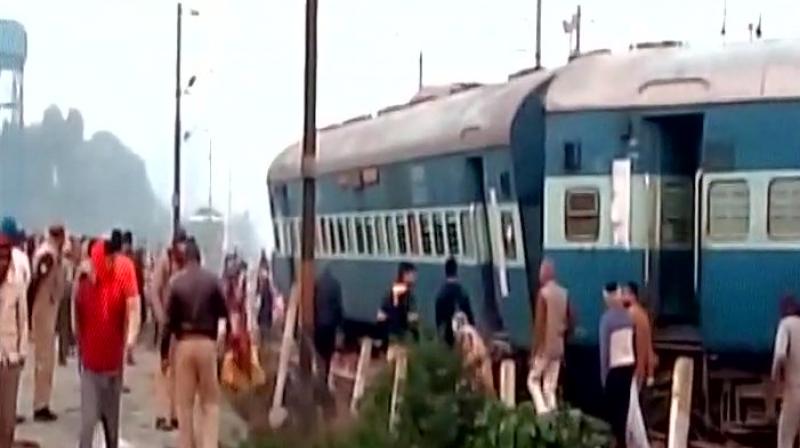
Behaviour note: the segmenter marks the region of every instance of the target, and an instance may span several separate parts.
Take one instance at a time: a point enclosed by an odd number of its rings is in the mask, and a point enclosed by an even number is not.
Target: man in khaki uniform
[[[167,298],[168,286],[172,277],[181,269],[182,262],[180,255],[187,238],[186,233],[182,230],[178,230],[171,247],[164,251],[156,263],[153,281],[153,289],[149,295],[157,329],[158,337],[160,339],[165,330],[166,322]],[[170,431],[176,429],[178,424],[175,397],[175,370],[174,347],[170,346],[169,351],[169,368],[163,369],[158,366],[155,373],[155,380],[157,413],[155,425],[157,430]]]
[[[35,421],[48,422],[55,421],[57,417],[50,408],[55,362],[55,333],[59,307],[65,294],[66,278],[62,253],[65,240],[64,228],[60,226],[54,226],[49,229],[47,238],[33,256],[33,277],[29,300],[31,300],[32,332],[35,352],[34,397],[33,401],[34,417]]]

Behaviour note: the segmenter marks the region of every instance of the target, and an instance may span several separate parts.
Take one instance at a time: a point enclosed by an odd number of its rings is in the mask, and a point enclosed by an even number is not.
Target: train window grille
[[[661,240],[665,243],[691,243],[692,235],[694,201],[692,193],[692,189],[691,185],[685,182],[668,182],[664,184],[662,191],[661,210]]]
[[[346,229],[345,225],[344,218],[337,218],[337,233],[339,249],[339,253],[347,253],[348,248],[347,245],[347,240]]]
[[[294,224],[292,219],[289,219],[285,224],[286,234],[288,235],[287,242],[287,254],[291,255],[295,253],[297,243],[296,242],[296,238]]]
[[[770,239],[783,240],[800,239],[800,177],[784,178],[776,178],[771,181],[768,188],[768,208],[767,229]]]
[[[292,223],[292,228],[294,231],[295,238],[294,253],[296,254],[300,254],[302,249],[302,231],[301,222],[300,218],[295,218]]]
[[[506,258],[510,260],[515,260],[517,257],[517,241],[514,220],[514,214],[510,211],[501,211],[501,226],[503,237],[503,245]]]
[[[353,219],[355,232],[356,250],[357,254],[365,254],[365,241],[364,228],[362,218],[357,217]]]
[[[750,215],[750,194],[748,185],[745,180],[725,180],[710,182],[708,193],[708,224],[707,233],[709,238],[716,241],[740,241],[745,239],[749,233]]]
[[[384,255],[386,252],[386,239],[384,222],[381,216],[377,216],[372,218],[371,217],[372,221],[375,235],[375,247],[377,255]]]
[[[445,229],[449,252],[450,255],[456,256],[460,255],[460,248],[459,223],[456,214],[453,212],[445,212]]]
[[[395,219],[391,216],[385,216],[383,220],[384,227],[385,227],[387,243],[387,251],[388,255],[395,255],[397,252],[397,244],[395,227],[393,221]]]
[[[599,236],[600,216],[599,191],[594,188],[580,188],[566,191],[565,224],[565,236],[568,241],[588,242],[597,241]]]
[[[407,226],[409,245],[409,254],[414,255],[420,255],[420,244],[421,234],[417,232],[419,232],[418,214],[414,212],[408,212],[406,216],[407,220]]]
[[[315,239],[314,237],[315,254],[319,254],[323,253],[322,243],[321,238],[321,222],[319,217],[315,221]]]
[[[431,223],[430,220],[431,218],[430,213],[426,212],[420,212],[419,215],[420,224],[420,228],[422,247],[422,251],[424,255],[432,255],[433,251],[432,246]]]
[[[375,246],[374,220],[372,216],[364,218],[365,242],[365,248],[367,254],[372,255],[376,253]]]
[[[398,252],[400,256],[405,255],[409,253],[408,236],[407,232],[406,217],[402,215],[396,215],[396,224],[398,243]]]
[[[330,254],[336,254],[337,252],[335,236],[334,222],[334,218],[328,218],[325,223],[325,228],[323,233],[326,234],[330,244]]]
[[[280,229],[281,229],[281,224],[278,222],[273,222],[274,238],[274,243],[276,252],[283,255],[283,250],[282,237]]]
[[[475,253],[474,243],[475,239],[473,221],[470,212],[466,211],[462,211],[460,214],[461,232],[461,241],[463,249],[463,253],[465,257],[472,257]]]
[[[445,251],[444,228],[441,213],[435,212],[431,216],[432,224],[434,248],[436,255],[441,256],[445,255]]]

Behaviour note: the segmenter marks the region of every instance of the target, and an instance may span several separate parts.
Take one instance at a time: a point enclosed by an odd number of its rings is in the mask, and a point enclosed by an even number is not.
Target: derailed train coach
[[[443,97],[417,98],[409,104],[385,109],[375,116],[363,117],[319,131],[317,171],[317,257],[341,281],[346,316],[353,321],[374,322],[382,298],[394,278],[399,260],[415,262],[419,273],[415,294],[422,319],[428,327],[434,326],[434,297],[443,280],[443,263],[448,256],[456,257],[460,265],[460,276],[469,293],[480,326],[489,333],[505,332],[513,345],[526,346],[530,338],[529,287],[538,267],[542,245],[534,232],[523,238],[523,229],[541,223],[543,108],[540,92],[552,76],[547,71],[520,75],[500,85],[462,85]],[[270,167],[268,179],[275,231],[276,251],[273,270],[280,289],[288,291],[299,250],[301,182],[299,178],[300,147],[294,144],[281,153]]]
[[[462,263],[461,275],[484,329],[508,334],[512,345],[523,350],[532,338],[530,296],[537,288],[536,270],[543,256],[553,259],[579,317],[571,352],[595,365],[602,286],[611,281],[634,281],[642,285],[642,296],[654,320],[658,345],[700,354],[703,361],[726,358],[743,368],[765,374],[778,317],[777,303],[783,294],[800,290],[800,42],[762,41],[699,51],[672,42],[637,46],[624,53],[597,52],[579,57],[558,70],[511,77],[506,84],[479,86],[427,101],[394,108],[319,132],[317,254],[342,281],[348,317],[371,322],[398,260],[416,261],[420,271],[417,297],[425,322],[433,323],[433,297],[442,279],[443,260],[451,253]],[[277,252],[275,267],[281,289],[288,290],[294,258],[299,254],[300,146],[287,148],[270,167],[269,184]],[[588,383],[599,376],[583,368],[568,384]]]

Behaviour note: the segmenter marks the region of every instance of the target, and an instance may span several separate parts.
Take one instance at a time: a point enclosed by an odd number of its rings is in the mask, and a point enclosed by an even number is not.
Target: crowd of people
[[[249,359],[249,336],[242,319],[247,319],[245,265],[235,256],[229,257],[224,274],[212,273],[201,267],[201,254],[197,242],[181,230],[177,231],[172,243],[154,262],[144,249],[134,250],[132,232],[115,229],[108,236],[95,238],[70,236],[62,225],[51,226],[43,236],[25,235],[13,218],[7,217],[0,222],[0,448],[9,448],[13,444],[16,425],[26,420],[18,412],[18,389],[23,368],[30,354],[33,359],[33,420],[43,423],[55,422],[59,417],[51,408],[55,363],[66,364],[69,357],[77,355],[80,380],[81,424],[76,436],[81,448],[92,448],[98,426],[102,428],[107,448],[119,447],[120,399],[126,391],[124,373],[127,366],[135,365],[137,345],[143,323],[152,317],[155,336],[153,343],[160,348],[161,360],[156,372],[157,428],[164,431],[179,430],[179,448],[217,447],[220,392],[217,369],[220,352],[233,350],[238,367],[246,370]],[[195,400],[200,404],[194,413]],[[194,415],[202,421],[195,424]]]
[[[227,257],[222,275],[203,269],[199,244],[179,228],[171,245],[154,259],[143,249],[134,250],[132,232],[113,230],[107,238],[70,237],[62,225],[51,226],[43,236],[25,235],[12,217],[0,221],[0,448],[12,446],[15,426],[26,419],[18,413],[18,390],[23,367],[30,356],[33,363],[33,420],[45,423],[59,419],[50,406],[56,362],[66,365],[67,359],[77,353],[81,386],[81,426],[77,435],[80,448],[91,448],[98,424],[102,427],[107,447],[119,446],[120,397],[125,393],[125,366],[134,365],[141,326],[151,318],[154,329],[153,345],[159,349],[161,360],[155,371],[156,430],[179,431],[179,448],[217,446],[220,396],[219,369],[221,352],[233,352],[238,367],[245,371],[251,367],[247,267],[235,254]],[[639,299],[638,284],[608,283],[602,293],[606,308],[599,325],[599,364],[607,418],[618,446],[649,447],[639,395],[653,384],[657,358],[653,349],[651,319]],[[567,289],[558,283],[554,264],[546,259],[540,266],[527,386],[536,412],[543,415],[558,409],[557,390],[567,342],[575,322]],[[491,351],[477,328],[468,293],[459,281],[456,261],[451,258],[445,262],[443,283],[435,298],[435,324],[438,337],[461,355],[475,388],[489,395],[496,395]],[[783,404],[779,425],[779,447],[791,447],[798,433],[800,409],[800,374],[800,305],[790,296],[781,302],[783,316],[776,337],[773,377],[783,388]],[[414,295],[416,268],[412,263],[402,262],[375,318],[390,361],[403,349],[403,340],[416,336],[418,317]],[[325,375],[329,372],[339,330],[344,322],[341,286],[327,265],[320,271],[315,288],[315,344]],[[264,344],[283,301],[273,285],[266,254],[262,252],[256,272],[255,296],[259,305],[254,317]]]

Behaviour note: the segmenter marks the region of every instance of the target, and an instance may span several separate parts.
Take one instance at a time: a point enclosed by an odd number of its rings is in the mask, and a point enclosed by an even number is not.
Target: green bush
[[[389,413],[392,385],[392,372],[383,372],[370,388],[362,406],[358,421],[345,431],[320,437],[315,441],[280,440],[273,438],[266,443],[252,445],[259,448],[284,448],[298,446],[313,448],[520,448],[571,448],[576,447],[601,448],[609,445],[608,429],[606,425],[575,410],[563,410],[544,417],[537,417],[528,403],[520,405],[515,409],[507,409],[498,400],[487,398],[470,390],[459,358],[454,352],[436,341],[427,339],[410,346],[407,378],[395,433],[389,432]]]

